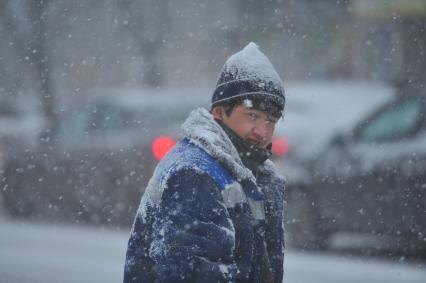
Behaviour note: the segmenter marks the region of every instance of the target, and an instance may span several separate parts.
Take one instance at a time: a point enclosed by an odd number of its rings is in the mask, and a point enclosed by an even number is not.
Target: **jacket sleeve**
[[[156,220],[153,228],[155,237],[150,248],[150,256],[156,264],[161,282],[233,282],[237,272],[237,267],[233,258],[233,252],[235,244],[235,236],[234,229],[227,210],[222,200],[221,194],[214,181],[206,174],[193,169],[182,169],[171,175],[167,181],[160,203],[160,216]]]
[[[285,250],[284,231],[284,206],[285,184],[285,180],[267,173],[266,176],[260,176],[259,180],[266,198],[265,201],[265,211],[267,223],[265,237],[270,264],[271,264],[274,282],[282,282],[283,278],[284,250]]]

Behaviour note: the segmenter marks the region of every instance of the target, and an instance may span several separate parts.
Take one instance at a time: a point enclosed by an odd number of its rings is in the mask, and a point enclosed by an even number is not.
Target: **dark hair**
[[[279,104],[272,100],[266,100],[262,98],[261,99],[254,97],[247,96],[245,97],[239,97],[234,99],[230,99],[217,104],[212,107],[220,106],[224,107],[224,110],[227,116],[230,116],[235,107],[244,104],[244,100],[250,100],[250,104],[252,109],[258,110],[269,114],[274,117],[278,119],[284,114],[282,113],[283,109],[279,106]]]

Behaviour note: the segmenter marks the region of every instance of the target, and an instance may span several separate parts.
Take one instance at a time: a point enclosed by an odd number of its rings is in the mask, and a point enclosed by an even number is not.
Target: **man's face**
[[[242,138],[259,147],[265,148],[267,146],[271,143],[274,130],[277,119],[261,111],[249,108],[243,104],[235,107],[234,108],[230,116],[227,116],[223,107],[219,106],[213,108],[212,114],[216,119],[220,120]]]

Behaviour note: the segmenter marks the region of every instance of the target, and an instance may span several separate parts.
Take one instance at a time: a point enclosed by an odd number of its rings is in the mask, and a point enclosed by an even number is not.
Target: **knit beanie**
[[[282,80],[277,73],[268,58],[261,52],[256,44],[251,42],[244,48],[227,59],[220,73],[211,102],[212,109],[215,106],[236,98],[251,98],[271,102],[283,112],[285,101],[285,94]]]

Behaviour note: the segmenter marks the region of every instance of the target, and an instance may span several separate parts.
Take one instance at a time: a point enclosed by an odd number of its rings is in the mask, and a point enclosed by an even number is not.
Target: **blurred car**
[[[426,93],[423,87],[406,86],[399,89],[397,97],[390,102],[386,103],[362,119],[348,131],[336,134],[317,156],[304,164],[305,171],[310,173],[311,178],[289,184],[287,191],[287,228],[289,240],[294,246],[301,248],[323,248],[329,245],[344,245],[348,244],[337,240],[336,235],[363,235],[359,248],[388,251],[393,250],[413,255],[425,254],[426,247]]]
[[[390,101],[395,94],[394,88],[386,84],[375,82],[344,80],[327,81],[313,80],[314,81],[291,82],[286,85],[286,107],[283,119],[276,124],[275,139],[282,138],[286,140],[286,154],[275,159],[276,164],[281,173],[286,176],[287,184],[308,182],[312,175],[310,171],[306,169],[305,163],[309,163],[326,145],[336,133],[347,130],[353,126],[356,122],[379,106]]]
[[[18,144],[9,148],[10,154],[5,162],[1,188],[5,209],[13,216],[52,221],[65,221],[77,223],[110,223],[124,225],[130,225],[138,206],[143,188],[149,179],[156,164],[179,137],[180,125],[193,108],[206,104],[197,93],[183,93],[174,95],[156,90],[150,92],[145,90],[110,90],[88,95],[89,99],[72,106],[59,117],[59,122],[49,143],[43,140],[35,146],[22,146]]]
[[[127,90],[117,90],[95,91],[85,95],[85,99],[70,106],[60,115],[58,124],[51,137],[41,136],[40,143],[32,145],[17,143],[7,146],[8,156],[5,160],[2,175],[1,193],[6,210],[13,216],[52,221],[65,221],[79,223],[108,223],[128,226],[132,221],[142,193],[157,163],[180,138],[180,126],[191,111],[198,106],[208,107],[207,96],[200,94],[203,89],[171,90]],[[281,138],[276,138],[273,149],[277,155],[285,154]]]

